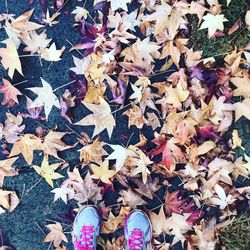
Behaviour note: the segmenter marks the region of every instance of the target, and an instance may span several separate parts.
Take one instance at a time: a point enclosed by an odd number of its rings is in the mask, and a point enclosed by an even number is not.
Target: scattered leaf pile
[[[1,64],[5,71],[0,87],[2,111],[8,109],[0,124],[1,151],[0,170],[0,213],[11,212],[18,206],[20,201],[15,191],[4,189],[4,178],[13,178],[19,174],[18,161],[25,161],[30,171],[34,171],[50,185],[55,201],[60,200],[73,206],[75,211],[87,204],[96,204],[101,207],[104,219],[100,244],[105,249],[123,249],[125,239],[116,232],[123,227],[124,220],[131,209],[138,207],[148,212],[153,225],[154,249],[168,249],[179,245],[187,249],[214,249],[219,245],[218,234],[222,224],[230,217],[249,210],[249,187],[250,157],[246,151],[242,136],[232,125],[239,120],[250,120],[250,81],[249,76],[250,44],[240,48],[235,47],[223,56],[203,58],[203,51],[195,51],[190,43],[190,16],[197,18],[200,32],[206,32],[208,39],[214,40],[237,31],[243,25],[245,32],[250,29],[250,12],[231,26],[227,26],[228,20],[223,11],[227,7],[223,1],[213,0],[184,1],[158,0],[114,0],[76,1],[72,12],[73,22],[67,24],[73,28],[78,41],[72,45],[70,36],[62,47],[58,47],[56,38],[47,34],[49,30],[57,29],[61,17],[71,14],[62,12],[70,0],[39,1],[41,11],[36,16],[33,8],[34,0],[28,0],[29,10],[18,16],[8,13],[0,14],[1,32],[6,32],[6,39],[1,41],[0,56]],[[69,81],[60,83],[59,87],[53,88],[54,84],[46,79],[46,73],[40,78],[36,75],[36,86],[30,86],[22,61],[22,57],[36,57],[38,66],[46,70],[65,58],[70,58]],[[64,225],[58,221],[47,225],[48,233],[44,241],[53,244],[55,250],[65,250],[70,237],[66,238]],[[59,131],[55,120],[52,130],[46,125],[56,113],[60,115],[60,123],[66,124],[65,131]],[[72,166],[67,161],[66,152],[75,152],[77,165]],[[110,205],[105,199],[110,195],[116,198]],[[13,111],[17,106],[23,109],[17,113]],[[16,83],[15,76],[23,80]],[[31,123],[36,129],[29,129]],[[227,5],[234,4],[228,0]]]

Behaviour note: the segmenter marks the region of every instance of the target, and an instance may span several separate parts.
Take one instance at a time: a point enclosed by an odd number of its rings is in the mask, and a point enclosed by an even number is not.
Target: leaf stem
[[[72,83],[76,81],[74,80],[72,81],[71,81],[54,89],[53,92],[55,92],[60,89],[71,84]]]

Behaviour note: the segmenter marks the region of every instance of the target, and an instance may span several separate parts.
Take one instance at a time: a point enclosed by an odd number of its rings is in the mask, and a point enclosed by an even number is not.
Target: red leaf
[[[195,224],[197,224],[202,217],[203,217],[204,213],[205,212],[197,210],[195,211],[188,217],[186,221],[191,227]]]
[[[170,214],[173,212],[176,213],[181,214],[182,212],[182,207],[186,201],[179,198],[180,191],[179,190],[171,193],[169,192],[168,191],[165,197],[165,208],[167,213]]]
[[[0,93],[3,93],[4,95],[4,97],[2,101],[2,105],[4,105],[8,104],[10,108],[14,106],[15,103],[18,103],[17,95],[22,95],[22,93],[12,85],[11,84],[9,81],[3,78],[3,86],[0,86]]]

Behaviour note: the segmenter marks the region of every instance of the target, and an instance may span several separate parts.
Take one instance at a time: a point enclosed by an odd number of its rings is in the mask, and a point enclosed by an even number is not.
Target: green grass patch
[[[196,52],[198,50],[203,50],[203,57],[208,57],[212,56],[214,57],[219,56],[223,56],[234,49],[236,47],[239,49],[243,49],[249,41],[249,36],[248,38],[249,33],[246,27],[245,22],[245,16],[247,11],[249,7],[246,0],[232,0],[229,6],[226,6],[226,1],[222,1],[222,12],[228,20],[228,22],[225,22],[224,36],[210,39],[208,39],[207,34],[207,30],[199,30],[200,25],[198,22],[198,18],[194,16],[190,16],[189,19],[191,26],[190,46],[192,46]],[[243,24],[241,26],[237,31],[230,35],[228,35],[228,31],[232,26],[238,19],[241,19]]]
[[[220,239],[222,242],[223,246],[225,246],[227,250],[248,250],[250,245],[250,219],[249,215],[242,215],[237,217],[233,217],[232,219],[227,226],[220,230]]]

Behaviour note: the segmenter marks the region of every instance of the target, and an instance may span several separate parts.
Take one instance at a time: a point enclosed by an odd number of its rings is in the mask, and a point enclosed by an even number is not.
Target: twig
[[[234,39],[238,37],[238,35],[242,33],[247,27],[246,25],[242,30],[235,35],[229,42],[231,43]]]
[[[66,40],[71,46],[75,46],[67,39]],[[83,55],[77,48],[76,50],[82,57]]]
[[[76,81],[74,80],[72,81],[71,81],[58,87],[53,90],[53,92],[54,92],[64,87],[69,85],[74,82]]]
[[[28,189],[26,193],[23,195],[21,199],[23,199],[32,189],[40,183],[43,178],[42,176],[32,187]]]
[[[13,86],[17,86],[23,83],[28,82],[28,80],[23,80],[25,81],[22,81],[12,85]]]
[[[133,104],[137,103],[139,101],[136,100],[118,109],[111,112],[112,114],[120,111],[128,107]]]
[[[64,125],[74,133],[80,137],[80,138],[84,139],[83,136],[82,136],[70,127],[66,124]]]
[[[36,225],[43,234],[46,235],[46,234],[42,228],[41,228],[37,222],[35,222]]]
[[[30,54],[26,54],[28,55],[19,55],[20,58],[25,57],[40,57],[40,55],[38,54],[32,54],[34,55]]]
[[[8,0],[5,0],[5,5],[7,16],[8,14]]]

